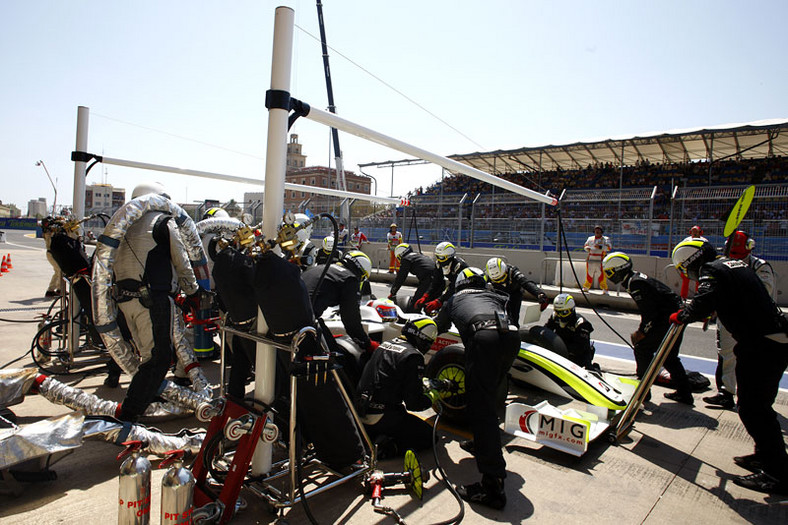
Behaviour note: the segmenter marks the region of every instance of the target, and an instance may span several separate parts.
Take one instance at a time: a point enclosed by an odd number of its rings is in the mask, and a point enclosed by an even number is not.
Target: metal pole
[[[457,242],[457,246],[461,248],[462,238],[462,206],[469,194],[465,193],[458,203],[458,221]]]
[[[624,158],[624,141],[622,141],[621,147],[622,151],[621,154],[620,171],[619,184],[618,207],[618,217],[620,223],[621,217],[622,198],[623,184]]]
[[[232,175],[153,164],[129,160],[106,157],[101,157],[101,162],[106,164],[158,171],[211,179],[216,179],[240,183],[266,186],[266,181],[255,178]],[[313,186],[284,182],[283,190],[299,191],[313,194],[344,197],[351,197],[356,199],[389,203],[399,203],[399,199],[386,197],[379,197],[361,193],[343,191]]]
[[[265,237],[271,239],[275,236],[283,215],[287,150],[288,110],[280,108],[270,108],[269,113],[262,230]],[[294,10],[287,7],[277,7],[275,13],[273,51],[271,77],[271,90],[275,90],[289,92],[293,42]],[[273,346],[257,342],[256,365],[256,374],[254,394],[255,399],[268,405],[272,404],[274,397],[276,350]],[[252,464],[252,474],[259,475],[270,472],[272,463],[272,445],[261,441],[256,446]],[[269,330],[262,314],[258,309],[258,333],[265,333]]]
[[[471,207],[471,216],[469,234],[469,247],[473,248],[474,243],[475,229],[475,207],[477,202],[481,196],[480,192],[472,202]]]
[[[52,209],[52,216],[56,215],[57,188],[56,184],[53,180],[43,160],[40,160],[35,163],[36,166],[42,166],[53,188],[54,192],[54,197]]]
[[[83,161],[75,161],[72,208],[72,214],[75,218],[80,219],[85,216],[85,195],[86,163]],[[76,151],[87,151],[88,139],[89,108],[84,106],[78,106],[76,144]],[[80,225],[80,231],[83,229]]]
[[[649,206],[648,229],[647,234],[647,238],[646,255],[651,255],[651,243],[652,237],[653,217],[654,201],[657,189],[657,186],[654,186],[652,192],[650,199]]]
[[[674,225],[675,202],[678,191],[678,186],[673,186],[673,180],[671,181],[672,187],[672,191],[670,207],[670,221],[668,237],[668,256],[671,256],[673,244],[672,240]]]
[[[512,192],[552,206],[557,205],[557,200],[496,176],[490,174],[454,160],[447,158],[362,126],[325,111],[310,107],[309,113],[304,118],[327,125],[368,140],[433,163],[453,171],[458,172],[502,188]],[[392,185],[393,183],[393,165],[392,167]]]

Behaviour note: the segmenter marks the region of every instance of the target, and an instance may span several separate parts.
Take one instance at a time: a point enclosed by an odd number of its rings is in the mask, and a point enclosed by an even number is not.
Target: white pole
[[[263,179],[247,177],[181,168],[101,156],[101,162],[105,164],[172,173],[203,178],[225,180],[225,181],[263,186],[267,184]],[[358,193],[284,182],[284,190],[298,191],[316,194],[350,198],[392,204],[399,204],[400,199],[396,198],[380,197],[376,195]]]
[[[86,163],[83,161],[76,161],[74,172],[72,216],[79,220],[83,218],[85,213],[85,205]],[[89,107],[78,106],[76,145],[75,151],[79,152],[83,152],[87,151],[88,139]]]
[[[515,193],[554,206],[558,204],[556,199],[539,193],[445,157],[438,155],[346,120],[334,114],[311,107],[305,118],[327,125],[368,140],[433,163],[453,171],[459,172]]]
[[[284,203],[284,187],[286,167],[288,121],[289,109],[271,108],[269,112],[262,232],[267,239],[274,238],[282,218]],[[294,11],[287,7],[277,7],[275,13],[274,34],[271,79],[271,90],[285,91],[289,93],[292,55],[294,22]],[[269,405],[273,404],[275,379],[276,348],[258,342],[256,356],[255,399]],[[252,463],[252,474],[261,475],[270,471],[272,463],[272,445],[258,440]],[[258,332],[265,333],[269,330],[262,313],[258,310]]]

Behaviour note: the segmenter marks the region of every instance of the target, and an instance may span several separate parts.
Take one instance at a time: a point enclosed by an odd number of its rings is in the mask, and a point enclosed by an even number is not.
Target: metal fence
[[[668,256],[671,248],[688,235],[689,228],[697,223],[704,231],[704,236],[721,249],[725,240],[722,234],[725,217],[746,186],[675,188],[672,195],[655,186],[650,188],[582,190],[566,190],[560,200],[560,211],[567,243],[571,250],[581,251],[584,242],[597,224],[602,225],[606,235],[611,237],[614,248],[637,254]],[[448,240],[459,246],[539,250],[547,252],[555,251],[558,237],[558,210],[512,194],[481,193],[476,195],[464,194],[425,195],[411,198],[412,206],[403,208],[379,208],[366,216],[355,218],[351,216],[349,228],[358,225],[371,241],[384,242],[391,221],[397,223],[406,241],[433,245]],[[755,253],[770,260],[788,260],[788,183],[757,186],[753,201],[740,228],[749,233],[756,241]],[[315,236],[327,235],[328,227],[324,225],[315,230]]]

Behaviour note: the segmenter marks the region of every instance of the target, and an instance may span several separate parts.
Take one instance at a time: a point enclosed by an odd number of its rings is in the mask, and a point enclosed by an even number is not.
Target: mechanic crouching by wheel
[[[118,307],[124,314],[133,339],[140,354],[141,363],[137,372],[132,378],[118,417],[121,421],[136,422],[156,395],[174,358],[175,316],[180,315],[172,298],[180,289],[187,294],[186,304],[196,310],[200,310],[203,296],[210,293],[199,287],[173,215],[158,211],[148,211],[128,228],[118,248],[114,268],[116,282]],[[160,184],[143,184],[136,187],[132,193],[132,199],[154,193],[169,199]],[[124,213],[123,207],[115,213]]]
[[[745,261],[733,259],[718,259],[715,248],[707,241],[684,240],[673,249],[672,258],[676,269],[690,279],[700,282],[697,294],[684,308],[670,315],[670,322],[681,324],[706,319],[714,310],[723,325],[735,339],[736,372],[739,417],[755,444],[754,454],[732,458],[735,463],[754,474],[733,477],[733,483],[749,489],[770,494],[788,495],[788,455],[777,413],[772,408],[779,390],[779,384],[788,365],[788,321],[774,301],[762,281]]]
[[[569,294],[563,293],[556,296],[553,302],[553,313],[546,323],[544,327],[551,330],[563,341],[568,353],[568,359],[579,366],[589,369],[599,368],[593,364],[593,358],[595,354],[595,349],[589,335],[594,329],[590,322],[577,314],[574,298]]]
[[[401,337],[382,343],[366,365],[357,387],[358,394],[355,404],[371,439],[378,445],[378,460],[399,456],[409,449],[419,451],[429,448],[431,444],[432,427],[422,419],[408,412],[408,410],[419,412],[427,409],[440,398],[438,391],[431,388],[424,389],[424,355],[429,349],[437,336],[438,331],[435,322],[427,317],[409,320],[403,327]]]
[[[465,377],[467,408],[474,439],[473,448],[478,470],[482,475],[481,482],[459,487],[458,492],[464,500],[497,509],[503,508],[506,503],[504,484],[506,473],[496,409],[496,393],[512,364],[519,350],[519,340],[517,328],[512,324],[507,313],[507,295],[488,288],[488,284],[484,273],[479,268],[469,267],[459,272],[454,285],[454,293],[441,310],[436,320],[439,333],[445,332],[453,321],[459,332],[465,348]]]
[[[423,305],[429,301],[429,293],[436,268],[435,264],[428,256],[415,252],[409,244],[404,243],[398,245],[394,251],[395,257],[400,263],[399,269],[390,289],[390,294],[388,298],[393,300],[404,283],[409,273],[413,273],[419,281],[417,287],[405,310],[406,314],[418,312]]]

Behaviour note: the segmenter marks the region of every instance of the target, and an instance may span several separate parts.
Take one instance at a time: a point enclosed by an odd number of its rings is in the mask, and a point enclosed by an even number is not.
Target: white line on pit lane
[[[29,249],[36,251],[46,251],[46,248],[39,248],[30,246],[15,244],[17,243],[8,242],[3,243],[6,244],[20,248]]]

